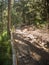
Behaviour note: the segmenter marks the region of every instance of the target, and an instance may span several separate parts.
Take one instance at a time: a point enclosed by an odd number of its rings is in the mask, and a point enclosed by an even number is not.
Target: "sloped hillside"
[[[17,28],[14,33],[13,35],[14,39],[14,47],[16,50],[16,57],[18,61],[18,65],[49,65],[49,36],[48,32],[44,30],[36,29],[30,26],[28,27],[29,26],[25,26],[22,28],[17,29],[19,28]]]

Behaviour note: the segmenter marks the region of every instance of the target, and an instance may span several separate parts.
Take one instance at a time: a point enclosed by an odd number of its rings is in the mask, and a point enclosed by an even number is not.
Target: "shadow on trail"
[[[18,34],[13,34],[14,35],[14,39],[18,40],[18,42],[15,42],[15,48],[17,53],[17,58],[18,58],[18,65],[49,65],[49,53],[48,52],[44,51],[44,49],[41,48],[37,48],[34,44],[36,43],[32,43],[28,41],[23,38],[24,37],[18,36]],[[24,43],[24,44],[21,44],[21,43]],[[19,42],[19,41],[21,41]],[[22,42],[20,43],[20,42]]]

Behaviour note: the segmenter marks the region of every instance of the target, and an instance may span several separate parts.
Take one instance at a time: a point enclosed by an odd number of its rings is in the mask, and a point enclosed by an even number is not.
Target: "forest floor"
[[[49,35],[47,30],[43,29],[33,28],[35,27],[29,26],[23,26],[25,27],[17,28],[13,34],[14,42],[14,47],[16,51],[16,56],[18,65],[49,65]]]

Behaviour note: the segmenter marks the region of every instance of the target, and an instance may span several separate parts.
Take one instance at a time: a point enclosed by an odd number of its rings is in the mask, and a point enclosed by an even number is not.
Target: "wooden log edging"
[[[14,45],[13,42],[14,44],[13,38],[13,34],[11,30],[11,40],[12,52],[12,65],[17,65],[16,53],[15,48],[14,50]]]

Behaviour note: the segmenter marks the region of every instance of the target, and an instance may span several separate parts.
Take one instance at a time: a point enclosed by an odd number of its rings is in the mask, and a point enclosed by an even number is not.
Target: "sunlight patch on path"
[[[22,30],[22,29],[16,29],[16,32],[15,33],[18,34],[19,37],[19,33],[21,36],[20,37],[22,37],[23,39],[29,41],[29,42],[33,43],[33,42],[38,40],[38,42],[37,43],[39,44],[39,46],[35,44],[35,46],[37,46],[38,48],[43,48],[45,51],[48,51],[48,49],[46,49],[44,46],[45,45],[45,41],[49,41],[49,34],[46,33],[42,33],[41,30],[38,29],[37,30],[33,30],[31,29],[31,30],[29,30],[26,28]],[[19,43],[21,43],[22,42],[22,44],[26,44],[19,40]],[[39,38],[39,40],[37,38]],[[16,41],[16,40],[15,40]],[[43,42],[44,41],[44,42]],[[40,46],[40,47],[39,47]]]

